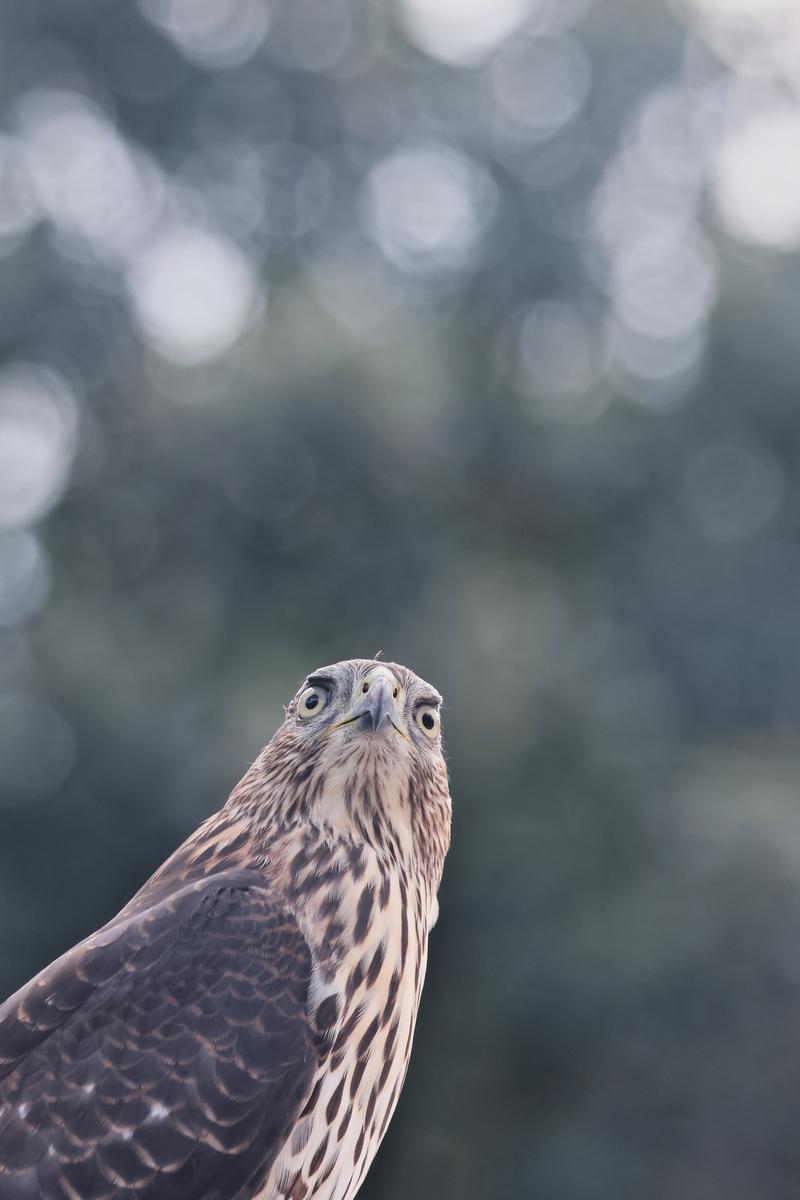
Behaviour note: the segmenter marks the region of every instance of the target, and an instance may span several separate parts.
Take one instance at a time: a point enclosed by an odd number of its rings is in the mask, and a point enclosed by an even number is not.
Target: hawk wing
[[[312,957],[293,917],[274,904],[257,873],[233,871],[210,876],[99,932],[64,955],[0,1007],[0,1200],[121,1200],[234,1200],[245,1185],[264,1179],[309,1092],[317,1057],[306,1010]]]

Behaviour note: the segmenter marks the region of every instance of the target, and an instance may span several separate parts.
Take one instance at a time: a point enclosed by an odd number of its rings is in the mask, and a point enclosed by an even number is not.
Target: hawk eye
[[[433,739],[438,735],[440,728],[440,716],[438,710],[432,705],[423,704],[415,711],[414,718],[417,724],[427,736]]]
[[[330,692],[322,686],[313,686],[306,689],[300,697],[298,704],[298,712],[301,718],[309,718],[315,716],[327,706],[330,700]]]

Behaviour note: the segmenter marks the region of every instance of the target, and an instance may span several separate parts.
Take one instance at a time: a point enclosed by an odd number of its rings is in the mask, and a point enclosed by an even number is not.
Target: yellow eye
[[[327,706],[330,700],[330,692],[322,686],[313,686],[306,689],[302,694],[298,702],[298,713],[301,718],[310,718],[317,715]]]
[[[414,714],[414,718],[417,724],[429,738],[433,739],[437,736],[440,730],[440,715],[438,710],[434,706],[425,704],[419,706]]]

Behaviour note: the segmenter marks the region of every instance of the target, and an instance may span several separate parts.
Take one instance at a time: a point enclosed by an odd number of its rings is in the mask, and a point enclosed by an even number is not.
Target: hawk
[[[354,659],[313,672],[288,706],[284,722],[218,813],[207,820],[156,872],[115,918],[42,971],[0,1007],[0,1200],[350,1200],[360,1187],[394,1110],[407,1069],[444,858],[449,845],[451,804],[440,735],[441,696],[403,665]]]

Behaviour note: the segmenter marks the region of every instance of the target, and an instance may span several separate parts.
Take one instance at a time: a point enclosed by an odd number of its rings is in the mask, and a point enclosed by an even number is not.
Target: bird
[[[442,695],[404,665],[355,658],[318,669],[308,676],[285,710],[285,719],[222,806],[171,855],[112,920],[57,959],[0,1006],[0,1200],[351,1200],[360,1187],[391,1119],[406,1074],[427,961],[429,933],[438,916],[437,893],[450,840],[451,799],[441,737]]]

